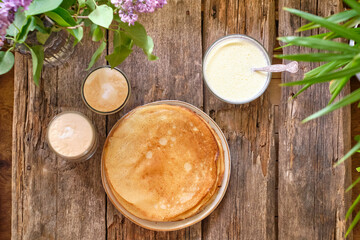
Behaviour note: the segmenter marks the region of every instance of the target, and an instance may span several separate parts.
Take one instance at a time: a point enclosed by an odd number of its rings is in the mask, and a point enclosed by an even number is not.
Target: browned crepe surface
[[[104,148],[103,159],[106,179],[120,204],[137,217],[154,221],[172,221],[186,218],[192,216],[211,200],[221,182],[224,169],[223,152],[219,139],[207,123],[196,114],[183,107],[162,104],[146,106],[137,108],[119,122],[108,138]]]

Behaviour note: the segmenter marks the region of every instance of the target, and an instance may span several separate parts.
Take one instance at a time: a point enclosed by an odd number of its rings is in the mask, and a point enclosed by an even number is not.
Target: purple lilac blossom
[[[14,20],[15,16],[16,11],[17,13],[18,8],[23,7],[27,11],[28,7],[32,1],[33,0],[4,0],[0,2],[0,47],[4,45],[4,42],[7,29]]]
[[[162,8],[168,2],[165,0],[111,0],[111,2],[118,10],[119,17],[121,18],[121,21],[129,23],[129,25],[134,25],[138,18],[138,14],[136,13],[142,13],[153,12],[158,8]]]

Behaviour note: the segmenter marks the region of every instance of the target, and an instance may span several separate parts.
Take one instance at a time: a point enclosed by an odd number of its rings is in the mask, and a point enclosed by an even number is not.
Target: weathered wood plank
[[[329,97],[328,83],[312,87],[292,101],[289,101],[290,96],[301,88],[293,87],[282,88],[282,95],[280,109],[280,122],[281,126],[279,134],[279,233],[279,239],[343,239],[346,231],[346,225],[344,217],[351,197],[350,193],[345,194],[345,188],[351,183],[351,160],[334,169],[333,164],[343,156],[350,146],[350,117],[349,106],[343,109],[305,124],[301,124],[301,120],[327,105]],[[281,0],[279,9],[285,6],[299,9],[323,16],[340,11],[342,7],[341,0],[322,1],[310,0]],[[279,16],[279,36],[294,35],[296,29],[307,22],[280,9]],[[281,77],[284,83],[301,79],[304,73],[317,65],[300,63],[300,72],[293,75],[286,73]],[[283,48],[285,54],[309,51],[309,50],[297,47]],[[346,87],[344,93],[348,93],[350,88]],[[318,29],[311,32],[316,34]],[[302,35],[311,33],[306,32]]]
[[[135,107],[146,103],[158,100],[173,99],[185,101],[201,108],[203,107],[203,86],[201,76],[201,64],[202,60],[201,39],[201,1],[184,0],[182,1],[169,1],[165,7],[150,15],[142,14],[140,21],[146,28],[149,35],[153,37],[155,48],[154,52],[160,59],[153,62],[149,62],[140,50],[136,50],[120,67],[129,77],[132,87],[132,95],[126,108],[119,113],[108,118],[108,131],[121,116]],[[155,232],[144,229],[134,224],[120,214],[108,199],[107,217],[108,239],[201,239],[201,223],[183,230],[172,232]]]
[[[41,82],[39,87],[35,86],[32,79],[32,73],[31,62],[28,57],[16,53],[15,72],[15,94],[13,126],[13,144],[12,149],[13,153],[12,222],[12,239],[103,239],[106,233],[105,220],[105,195],[101,184],[100,171],[100,151],[98,151],[92,159],[84,163],[74,164],[57,157],[50,150],[45,141],[46,129],[51,118],[61,111],[71,109],[83,112],[91,118],[98,130],[101,144],[105,137],[105,117],[91,113],[82,102],[80,92],[81,83],[86,74],[85,68],[97,46],[89,39],[78,45],[72,57],[62,66],[58,68],[46,68],[43,73]]]
[[[0,131],[1,135],[0,142],[0,239],[11,239],[11,160],[12,124],[13,103],[14,89],[14,71],[12,70],[4,75],[0,75],[0,93],[1,91],[0,100]]]
[[[275,151],[273,125],[274,121],[273,110],[268,91],[260,98],[248,104],[238,106],[224,103],[218,100],[206,89],[204,103],[206,112],[215,120],[224,132],[230,145],[232,165],[230,183],[225,197],[216,211],[203,221],[203,239],[275,239]],[[213,41],[227,34],[240,33],[250,35],[262,43],[268,51],[272,53],[275,35],[275,2],[271,0],[219,1],[206,0],[204,8],[203,33],[203,52],[207,49]]]

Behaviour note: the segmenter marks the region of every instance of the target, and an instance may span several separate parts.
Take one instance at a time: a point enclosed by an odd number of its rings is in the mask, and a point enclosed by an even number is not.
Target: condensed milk
[[[89,159],[93,155],[96,150],[97,144],[97,135],[95,129],[93,125],[87,117],[81,113],[74,111],[66,111],[57,115],[50,123],[47,130],[47,141],[51,149],[58,155],[66,159],[79,161]]]
[[[203,73],[206,84],[212,93],[214,94],[223,101],[235,104],[242,104],[250,102],[260,96],[266,89],[270,81],[271,73],[259,71],[253,71],[252,68],[259,67],[264,67],[270,65],[270,59],[266,51],[261,44],[248,36],[238,34],[240,35],[230,35],[217,40],[206,52],[203,64]]]
[[[120,70],[116,68],[112,69],[108,66],[107,66],[96,69],[89,74],[84,81],[82,87],[82,97],[84,102],[89,108],[97,113],[102,114],[111,114],[121,110],[126,103],[129,97],[130,93],[130,85],[128,80],[124,73]]]

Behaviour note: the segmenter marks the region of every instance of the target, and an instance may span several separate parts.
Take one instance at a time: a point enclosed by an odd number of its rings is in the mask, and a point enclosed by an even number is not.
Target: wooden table
[[[108,117],[96,115],[87,109],[81,100],[80,85],[86,74],[85,68],[97,46],[87,37],[82,45],[78,45],[72,58],[63,66],[44,70],[39,88],[34,85],[31,75],[31,61],[22,55],[16,54],[14,97],[12,186],[12,239],[229,239],[343,239],[347,226],[344,216],[351,199],[351,193],[345,193],[345,188],[351,183],[350,160],[335,169],[332,165],[350,148],[350,108],[345,108],[327,116],[302,125],[301,120],[327,104],[328,86],[322,85],[311,88],[293,101],[288,100],[299,88],[282,88],[280,103],[275,102],[270,93],[275,84],[260,98],[248,104],[236,106],[220,102],[205,87],[202,80],[202,56],[213,41],[227,34],[240,33],[250,35],[262,43],[268,51],[272,53],[278,26],[279,35],[291,35],[303,22],[298,18],[280,10],[277,22],[275,12],[277,5],[297,8],[325,16],[343,9],[340,0],[269,0],[217,1],[173,0],[161,10],[153,14],[143,15],[141,21],[155,41],[155,53],[161,59],[150,63],[138,49],[120,66],[130,78],[133,93],[127,107],[119,113]],[[176,99],[185,101],[201,108],[217,122],[226,135],[232,155],[232,169],[230,183],[224,199],[217,209],[207,218],[200,223],[186,229],[173,232],[157,232],[146,230],[132,223],[121,215],[108,200],[102,186],[100,176],[100,148],[91,160],[78,164],[72,164],[54,156],[45,142],[46,128],[51,118],[62,110],[75,109],[86,114],[96,125],[102,143],[113,124],[125,113],[139,105],[161,99]],[[308,71],[315,64],[302,64],[298,75],[283,74],[282,81],[287,82],[301,78],[304,71]],[[285,54],[305,49],[293,47],[284,49]],[[103,56],[96,65],[106,65]],[[111,44],[107,51],[112,52]]]

